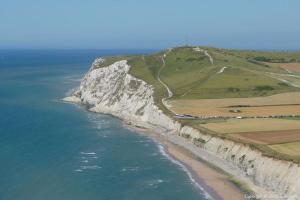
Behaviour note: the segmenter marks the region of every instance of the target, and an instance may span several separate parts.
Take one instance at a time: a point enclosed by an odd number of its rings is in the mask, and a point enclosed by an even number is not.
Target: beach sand
[[[210,166],[206,163],[202,161],[189,151],[171,142],[165,137],[159,134],[144,128],[137,128],[137,127],[133,129],[139,133],[150,137],[160,144],[162,144],[169,155],[178,161],[189,169],[195,177],[193,177],[199,184],[204,187],[204,190],[208,192],[213,198],[219,200],[219,199],[228,200],[245,200],[245,194],[229,180],[228,175],[227,175],[219,170]]]

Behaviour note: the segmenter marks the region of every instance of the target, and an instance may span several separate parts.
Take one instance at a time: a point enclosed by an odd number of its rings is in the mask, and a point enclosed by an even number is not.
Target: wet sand
[[[160,144],[162,144],[169,155],[180,162],[190,170],[192,171],[193,177],[204,189],[204,190],[208,192],[210,196],[217,200],[221,199],[228,200],[245,200],[244,193],[231,182],[229,180],[227,175],[203,162],[193,154],[187,150],[171,142],[165,137],[161,135],[147,129],[137,127],[133,129],[137,132],[150,137]]]

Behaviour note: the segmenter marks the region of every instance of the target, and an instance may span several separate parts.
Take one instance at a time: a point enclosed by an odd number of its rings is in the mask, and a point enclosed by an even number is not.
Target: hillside
[[[168,85],[173,94],[173,99],[195,99],[214,98],[251,97],[266,96],[279,93],[295,91],[299,91],[297,78],[291,77],[287,71],[279,66],[265,63],[256,59],[261,56],[270,60],[282,58],[286,61],[294,62],[300,60],[300,52],[294,52],[290,53],[284,52],[278,52],[274,53],[270,52],[240,51],[202,47],[198,49],[195,47],[179,47],[148,55],[126,56],[108,57],[100,66],[106,66],[118,60],[127,59],[131,67],[130,74],[145,81],[154,87],[156,101],[161,108],[161,99],[167,96],[166,88],[158,81],[158,74],[161,69],[160,76],[161,80]],[[209,56],[204,54],[205,49]],[[163,67],[163,59],[166,63]]]

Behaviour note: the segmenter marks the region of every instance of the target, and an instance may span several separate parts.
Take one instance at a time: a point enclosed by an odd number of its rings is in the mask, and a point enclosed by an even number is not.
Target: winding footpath
[[[167,91],[168,94],[167,97],[162,98],[162,102],[165,107],[166,108],[170,111],[175,114],[174,112],[169,109],[170,107],[171,106],[167,104],[167,100],[171,98],[172,98],[173,94],[169,87],[168,88],[167,84],[162,81],[160,77],[161,72],[165,67],[166,65],[165,58],[168,56],[166,55],[172,51],[172,48],[170,48],[166,53],[165,52],[161,58],[162,60],[162,65],[158,72],[157,76],[157,80],[162,84]],[[212,66],[214,64],[214,60],[212,56],[209,54],[207,50],[202,49],[198,47],[197,47],[193,49],[195,51],[204,53],[205,56],[207,56]],[[226,67],[224,67],[221,73],[225,70]],[[189,91],[187,93],[191,91],[189,89]]]
[[[166,64],[165,63],[165,59],[168,53],[169,53],[173,50],[172,49],[168,49],[168,50],[162,57],[162,63],[163,63],[161,67],[158,72],[157,79],[166,89],[168,93],[168,96],[163,98],[162,97],[162,102],[165,107],[166,108],[170,111],[173,112],[169,109],[169,105],[167,104],[167,100],[171,98],[173,95],[172,91],[170,89],[167,85],[167,84],[162,81],[160,77],[161,72],[164,68]]]
[[[202,49],[198,47],[192,49],[195,51],[204,53],[204,55],[208,57],[211,64],[213,65],[214,64],[214,60],[212,56],[209,54],[207,50]]]

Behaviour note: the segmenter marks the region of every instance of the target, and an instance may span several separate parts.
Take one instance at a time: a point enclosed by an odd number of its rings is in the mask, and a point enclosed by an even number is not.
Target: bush
[[[203,57],[196,57],[198,58],[191,57],[184,60],[187,62],[200,61],[201,61],[205,59],[205,57],[201,56]]]
[[[254,60],[262,62],[269,62],[272,60],[263,56],[258,56],[253,58],[255,59]]]
[[[227,91],[232,92],[239,92],[241,90],[239,88],[229,87],[227,90]]]
[[[283,86],[289,86],[287,83],[281,82],[279,83],[278,84],[278,85]]]
[[[267,90],[270,91],[275,89],[271,86],[265,85],[261,86],[256,86],[254,90],[259,91],[263,91]]]

